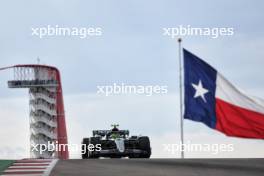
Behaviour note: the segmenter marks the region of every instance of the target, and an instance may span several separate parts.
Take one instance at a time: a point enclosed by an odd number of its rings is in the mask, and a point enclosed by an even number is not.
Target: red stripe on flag
[[[264,139],[264,114],[263,114],[246,109],[234,105],[226,102],[220,99],[216,98],[216,119],[217,117],[216,129],[224,133],[229,136],[233,136],[247,138],[253,138]]]

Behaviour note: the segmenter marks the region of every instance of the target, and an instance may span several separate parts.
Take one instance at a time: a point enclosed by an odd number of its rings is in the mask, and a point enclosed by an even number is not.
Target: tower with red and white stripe
[[[68,153],[67,140],[67,136],[65,119],[63,99],[62,88],[60,74],[59,70],[55,67],[43,65],[15,65],[15,66],[3,68],[4,69],[13,68],[14,76],[13,80],[8,81],[8,88],[28,88],[30,98],[29,102],[30,108],[30,138],[31,148],[30,152],[31,158],[51,158],[68,159],[69,155]],[[34,146],[38,146],[42,145],[48,146],[48,144],[56,144],[60,145],[67,144],[60,150],[55,150],[50,148],[42,152],[39,147],[37,151]]]

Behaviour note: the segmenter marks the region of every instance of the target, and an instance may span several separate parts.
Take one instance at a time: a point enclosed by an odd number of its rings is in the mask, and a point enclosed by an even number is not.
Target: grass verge
[[[0,174],[14,162],[14,160],[0,160]]]

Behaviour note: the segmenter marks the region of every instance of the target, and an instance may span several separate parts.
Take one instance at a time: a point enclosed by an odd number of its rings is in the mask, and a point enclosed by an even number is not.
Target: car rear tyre
[[[94,146],[94,147],[98,144],[100,144],[100,137],[91,137],[90,140],[90,144],[93,144]],[[88,151],[88,158],[92,158],[95,159],[100,157],[94,153],[96,152],[92,151]]]
[[[88,159],[88,154],[89,150],[88,152],[88,146],[90,142],[89,143],[89,138],[84,138],[82,142],[82,159]]]
[[[145,153],[141,154],[140,157],[141,158],[150,158],[151,152],[150,142],[149,137],[145,136],[144,136],[142,137],[141,137],[137,140],[139,140],[139,149],[143,150]]]

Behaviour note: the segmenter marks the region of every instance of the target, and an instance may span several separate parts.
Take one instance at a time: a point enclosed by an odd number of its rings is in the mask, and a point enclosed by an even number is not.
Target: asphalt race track
[[[82,176],[178,176],[224,176],[264,176],[264,159],[183,159],[185,160],[177,159],[97,159],[81,160],[77,159],[75,160],[60,160],[54,168],[51,173],[52,176],[57,176],[61,175],[66,176],[71,176],[75,175]]]

